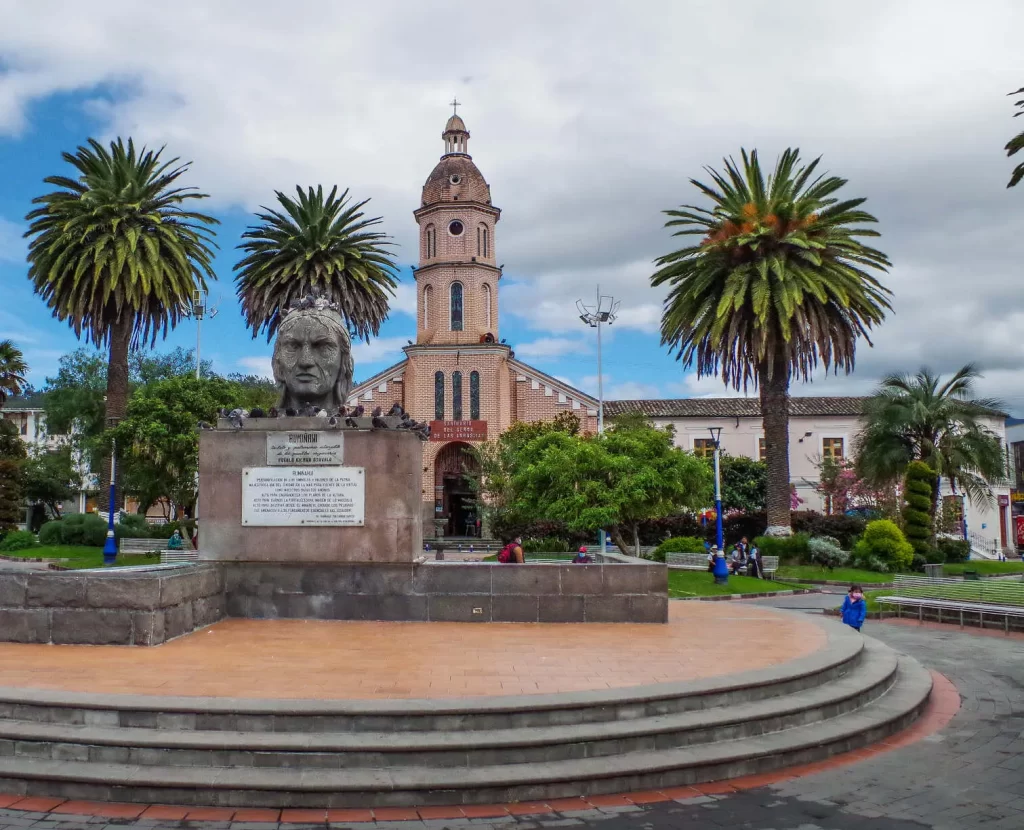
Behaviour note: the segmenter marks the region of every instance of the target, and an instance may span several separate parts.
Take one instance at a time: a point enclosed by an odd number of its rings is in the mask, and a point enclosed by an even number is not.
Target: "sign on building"
[[[480,420],[462,420],[460,421],[430,421],[430,441],[487,441],[487,422]]]

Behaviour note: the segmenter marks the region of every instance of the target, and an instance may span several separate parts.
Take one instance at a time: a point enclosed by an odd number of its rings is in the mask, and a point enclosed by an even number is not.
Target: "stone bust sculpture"
[[[279,406],[283,411],[291,407],[297,411],[308,405],[332,412],[345,403],[352,386],[354,367],[348,331],[335,306],[323,298],[308,297],[293,304],[280,325],[274,347],[272,362],[273,375],[281,395]]]

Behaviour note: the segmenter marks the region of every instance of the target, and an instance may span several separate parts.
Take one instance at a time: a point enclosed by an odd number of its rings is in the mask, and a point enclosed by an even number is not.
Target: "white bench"
[[[689,553],[667,552],[666,557],[666,564],[671,568],[704,571],[708,570],[707,553]],[[773,579],[779,565],[779,556],[761,556],[761,566],[764,577],[768,579]]]
[[[876,600],[880,605],[890,605],[897,608],[897,616],[901,616],[903,607],[918,608],[918,619],[923,621],[924,609],[936,610],[940,623],[944,612],[959,616],[960,626],[964,626],[964,613],[977,614],[983,627],[985,615],[1004,618],[1004,628],[1009,631],[1009,618],[1024,618],[1024,583],[1015,581],[991,580],[964,580],[945,578],[931,578],[898,574],[894,576],[892,593],[884,596],[878,596]]]
[[[198,552],[191,549],[173,550],[167,549],[165,540],[142,538],[121,538],[119,546],[119,554],[159,554],[161,564],[170,564],[193,563],[198,561]]]

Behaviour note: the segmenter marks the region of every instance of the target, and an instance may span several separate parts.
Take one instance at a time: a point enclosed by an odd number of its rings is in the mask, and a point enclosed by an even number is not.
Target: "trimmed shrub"
[[[862,539],[856,544],[853,557],[865,567],[868,560],[875,559],[882,561],[887,565],[887,569],[896,571],[909,569],[913,563],[914,549],[907,541],[899,527],[892,521],[883,519],[868,522]]]
[[[690,553],[705,553],[704,541],[698,537],[690,536],[680,536],[671,538],[664,541],[655,549],[654,553],[660,555],[660,561],[664,561],[664,555],[669,552]]]
[[[51,546],[63,544],[63,520],[53,520],[43,525],[39,531],[39,541],[41,545]]]
[[[35,547],[36,541],[35,535],[30,531],[13,531],[5,535],[0,545],[0,551],[16,551],[23,550]]]
[[[792,516],[792,527],[795,532],[805,533],[813,537],[829,536],[837,539],[840,547],[845,550],[851,550],[856,541],[863,533],[867,522],[862,516],[826,515],[813,511],[793,511]]]
[[[60,520],[48,523],[48,525],[60,525],[61,539],[60,544],[98,547],[103,546],[106,538],[107,524],[102,518],[95,514],[72,514]]]
[[[772,537],[760,536],[754,539],[754,543],[759,549],[762,555],[779,557],[781,561],[794,560],[805,562],[809,561],[810,552],[809,545],[810,539],[808,535],[803,533],[797,533],[787,537]]]
[[[968,561],[970,553],[970,543],[966,540],[940,537],[936,543],[936,551],[943,556],[942,562],[951,564],[964,562]]]
[[[811,562],[826,568],[830,571],[837,567],[844,566],[849,559],[849,554],[841,549],[837,541],[830,537],[811,538],[808,544]]]
[[[925,462],[915,461],[908,465],[905,476],[904,499],[902,517],[906,538],[918,555],[924,557],[932,549],[931,542],[933,530],[931,510],[936,474]]]
[[[118,539],[125,538],[150,538],[150,533],[152,528],[143,515],[135,514],[122,514],[118,523],[115,527],[115,534]],[[174,531],[168,531],[168,539],[172,532]]]

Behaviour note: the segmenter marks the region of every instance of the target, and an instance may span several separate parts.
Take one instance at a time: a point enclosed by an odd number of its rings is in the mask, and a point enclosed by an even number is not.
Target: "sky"
[[[185,182],[211,195],[203,207],[222,221],[211,302],[219,313],[202,324],[203,355],[221,372],[269,372],[270,346],[246,330],[232,286],[236,246],[254,211],[297,185],[347,186],[394,239],[403,279],[380,337],[355,349],[357,380],[395,363],[415,329],[415,297],[410,268],[417,254],[416,209],[423,183],[443,151],[440,133],[456,96],[472,137],[468,146],[503,213],[494,238],[502,264],[500,327],[519,358],[594,394],[598,380],[595,334],[579,321],[574,302],[601,291],[621,300],[620,315],[603,342],[605,398],[734,395],[716,378],[698,378],[671,357],[658,336],[664,290],[649,287],[656,257],[681,246],[664,228],[664,210],[702,200],[690,182],[746,146],[770,160],[791,145],[849,181],[842,194],[866,198],[893,266],[883,282],[894,292],[893,311],[868,343],[859,344],[856,373],[793,384],[793,394],[867,394],[885,374],[928,367],[945,374],[972,360],[986,373],[979,389],[1024,416],[1024,305],[1020,283],[1024,188],[1005,189],[1013,164],[1001,148],[1024,124],[1013,120],[1013,91],[1024,85],[1019,46],[1024,4],[991,0],[979,4],[870,0],[855,3],[649,0],[521,0],[517,4],[291,1],[287,6],[258,0],[158,4],[107,0],[102,4],[0,0],[0,332],[24,350],[36,386],[54,373],[60,355],[80,345],[69,327],[52,319],[26,278],[24,220],[47,175],[68,173],[60,154],[94,138],[129,137],[193,163]],[[195,346],[195,323],[186,321],[158,349]]]

